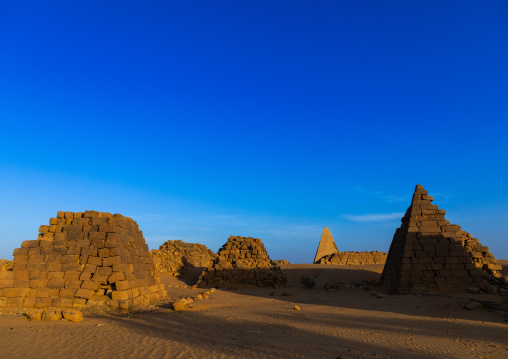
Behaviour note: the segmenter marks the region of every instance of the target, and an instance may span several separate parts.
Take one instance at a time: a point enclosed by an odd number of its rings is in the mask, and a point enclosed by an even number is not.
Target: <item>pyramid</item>
[[[286,276],[281,270],[280,266],[271,261],[263,244],[260,239],[250,237],[230,236],[228,240],[209,263],[201,275],[197,285],[201,287],[212,286],[218,286],[226,284],[251,284],[259,286],[269,286],[277,288],[286,284]]]
[[[315,256],[314,263],[318,263],[321,258],[327,256],[334,254],[339,252],[336,245],[334,240],[328,228],[325,225],[320,241],[317,251]]]
[[[57,218],[51,218],[48,225],[40,226],[38,239],[21,242],[21,247],[14,250],[14,264],[11,272],[2,272],[0,279],[0,306],[36,308],[58,307],[63,308],[69,307],[80,308],[105,305],[126,310],[163,298],[166,293],[150,258],[148,247],[136,222],[130,218],[117,214],[93,211],[77,212],[57,212]]]
[[[198,243],[187,243],[180,240],[169,240],[160,246],[158,250],[153,249],[150,253],[150,256],[155,265],[155,269],[160,272],[168,273],[177,276],[183,275],[189,272],[189,268],[196,267],[206,267],[211,259],[214,257],[214,253],[205,246]]]
[[[460,226],[451,224],[445,218],[445,211],[432,204],[433,199],[421,185],[417,185],[410,206],[401,220],[402,224],[395,232],[381,278],[381,282],[389,285],[395,291],[432,291],[467,286],[482,279],[483,275],[490,275],[499,277],[501,268],[487,247],[483,246],[468,233],[462,230]]]

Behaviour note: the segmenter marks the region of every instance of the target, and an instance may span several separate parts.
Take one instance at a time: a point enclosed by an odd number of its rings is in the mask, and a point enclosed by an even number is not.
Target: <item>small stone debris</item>
[[[480,288],[478,287],[471,287],[467,289],[467,292],[471,294],[478,294],[480,292]]]
[[[37,309],[30,309],[26,311],[25,311],[24,315],[26,316],[28,320],[33,321],[41,321],[42,319],[42,315],[44,311],[45,310]]]
[[[301,310],[301,308],[299,306],[295,305],[294,308],[294,310]]]
[[[62,311],[63,318],[69,321],[76,322],[80,322],[83,320],[83,316],[81,311],[74,309],[66,309]]]
[[[47,310],[43,312],[42,316],[42,320],[52,321],[61,320],[63,316],[62,315],[62,311],[57,309],[53,309],[55,310]]]
[[[292,292],[282,292],[282,294],[280,295],[285,296],[292,296],[296,295]]]
[[[179,300],[174,302],[173,305],[173,309],[176,311],[181,311],[185,309],[187,303],[186,303],[185,299],[181,299]]]

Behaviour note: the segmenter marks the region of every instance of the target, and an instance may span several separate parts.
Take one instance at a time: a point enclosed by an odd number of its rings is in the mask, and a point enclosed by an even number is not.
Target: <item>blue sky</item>
[[[508,4],[504,1],[276,1],[159,1],[129,2],[4,1],[0,3],[0,208],[0,258],[10,259],[22,240],[36,239],[38,227],[60,210],[79,211],[90,209],[127,215],[137,220],[151,249],[170,239],[199,242],[217,251],[230,235],[261,237],[271,257],[303,263],[313,259],[323,227],[328,225],[340,250],[388,250],[394,232],[409,204],[416,183],[423,184],[450,220],[480,239],[499,258],[508,258],[508,192],[506,188],[508,169]]]

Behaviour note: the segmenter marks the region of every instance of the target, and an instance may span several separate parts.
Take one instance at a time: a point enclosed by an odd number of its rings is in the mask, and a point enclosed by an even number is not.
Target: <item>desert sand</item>
[[[451,358],[508,358],[508,316],[501,312],[487,310],[467,311],[462,308],[469,295],[462,289],[439,295],[384,295],[378,286],[366,291],[362,285],[353,285],[354,281],[375,281],[379,279],[383,265],[346,266],[299,264],[282,266],[288,277],[288,287],[279,289],[248,287],[232,287],[219,289],[206,299],[196,300],[183,311],[174,311],[171,304],[174,300],[203,293],[204,289],[191,287],[199,274],[198,268],[179,279],[162,273],[162,278],[168,290],[168,298],[142,311],[126,313],[116,310],[84,311],[85,319],[78,323],[62,321],[52,322],[30,322],[19,312],[2,309],[0,316],[0,357],[5,358],[186,358]],[[312,277],[316,283],[315,289],[306,289],[299,283],[302,276]],[[343,282],[339,289],[326,292],[324,285],[332,282]],[[503,268],[503,275],[508,277],[508,261],[499,261]],[[496,301],[505,297],[492,296]],[[490,298],[485,292],[480,298]]]

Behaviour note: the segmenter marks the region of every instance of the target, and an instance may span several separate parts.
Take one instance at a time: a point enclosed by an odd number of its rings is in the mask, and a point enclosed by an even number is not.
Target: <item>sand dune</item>
[[[465,292],[453,293],[456,297],[404,295],[376,296],[377,288],[367,291],[357,286],[342,286],[339,290],[328,292],[323,289],[324,283],[378,280],[382,266],[336,266],[304,264],[283,266],[288,276],[288,288],[276,290],[278,295],[270,296],[274,289],[251,287],[218,290],[207,299],[195,301],[186,311],[176,312],[172,309],[171,301],[203,292],[203,289],[193,289],[186,285],[195,279],[196,272],[181,280],[162,274],[170,298],[144,311],[128,314],[110,310],[86,312],[84,322],[30,322],[21,315],[4,310],[0,317],[0,341],[2,357],[17,358],[289,358],[508,358],[508,317],[496,311],[481,310],[472,312],[461,309],[468,296]],[[299,284],[302,276],[314,278],[317,289],[305,289]],[[500,261],[504,266],[506,275],[508,261]],[[282,296],[282,292],[290,292],[291,296]],[[297,304],[302,310],[293,310]]]

